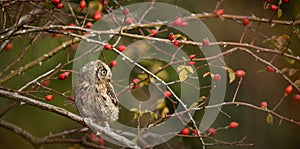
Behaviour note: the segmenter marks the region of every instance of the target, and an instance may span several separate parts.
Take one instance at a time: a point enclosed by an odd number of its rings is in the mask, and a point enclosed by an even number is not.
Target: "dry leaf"
[[[268,112],[266,119],[267,123],[271,125],[273,124],[273,116],[269,113]]]
[[[181,82],[186,80],[188,76],[188,71],[186,69],[182,69],[179,73],[179,78]]]

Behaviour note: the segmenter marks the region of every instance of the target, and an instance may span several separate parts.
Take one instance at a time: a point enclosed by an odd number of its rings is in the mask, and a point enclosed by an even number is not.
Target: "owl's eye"
[[[105,76],[107,73],[108,72],[104,69],[102,69],[100,73],[101,73],[102,76]]]

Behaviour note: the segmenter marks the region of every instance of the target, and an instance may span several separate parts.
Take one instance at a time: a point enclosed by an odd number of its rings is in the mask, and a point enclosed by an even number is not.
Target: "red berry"
[[[104,45],[104,48],[107,50],[111,50],[112,49],[112,45],[108,44]]]
[[[262,101],[260,105],[261,107],[262,108],[266,108],[268,104],[268,103],[264,101],[263,102]]]
[[[275,11],[279,10],[278,9],[278,6],[277,6],[274,4],[273,4],[269,6],[270,10]]]
[[[182,22],[182,17],[178,17],[173,21],[173,25],[176,26],[181,26]]]
[[[215,81],[220,81],[221,80],[221,76],[219,74],[215,74],[214,73],[213,78]]]
[[[93,19],[96,21],[101,19],[102,18],[101,13],[100,11],[96,11],[93,16]]]
[[[131,81],[132,85],[131,89],[136,89],[138,86],[138,82],[139,82],[141,81],[137,78],[136,78]]]
[[[224,14],[224,10],[220,9],[218,10],[216,10],[215,13],[217,17],[219,17],[223,15]]]
[[[126,8],[122,10],[122,12],[125,16],[126,15],[129,13],[129,9]]]
[[[285,93],[287,94],[291,94],[293,89],[291,85],[287,86],[285,89]]]
[[[188,25],[188,22],[182,22],[180,25],[180,26],[185,27]]]
[[[173,42],[173,46],[174,45],[178,47],[180,46],[180,44],[178,40],[174,40]]]
[[[290,1],[288,0],[283,0],[284,3],[288,3]]]
[[[68,76],[69,78],[70,73],[71,72],[67,71],[65,72],[64,72],[60,74],[59,73],[58,79],[61,80],[65,80]]]
[[[102,138],[99,138],[98,140],[98,144],[101,146],[103,146],[105,142],[106,141]]]
[[[53,95],[50,94],[45,96],[45,100],[50,101],[53,99]]]
[[[61,3],[60,3],[56,5],[56,8],[60,9],[63,8],[63,4]]]
[[[241,77],[240,78],[244,77],[246,73],[244,72],[246,71],[241,70],[237,70],[235,73],[236,78],[237,77]]]
[[[173,94],[169,91],[165,91],[164,94],[165,97],[169,97]]]
[[[300,94],[295,94],[294,96],[294,100],[297,101],[299,101],[300,99]]]
[[[169,33],[169,37],[168,37],[170,41],[173,41],[175,39],[175,35],[171,33],[170,35]]]
[[[121,52],[125,50],[126,48],[126,46],[125,45],[121,45],[117,47],[117,50]]]
[[[196,62],[192,61],[186,63],[191,66],[192,66],[196,64]]]
[[[150,35],[156,36],[155,35],[159,32],[155,29],[152,29],[151,31],[150,29]]]
[[[86,3],[85,0],[81,0],[79,6],[81,10],[85,8],[86,7]]]
[[[6,46],[7,51],[11,51],[13,47],[12,43],[8,43]]]
[[[269,3],[270,2],[272,1],[270,0],[265,0],[265,2]]]
[[[54,5],[58,5],[60,2],[60,0],[51,0],[51,3]]]
[[[190,131],[190,129],[186,127],[182,129],[181,132],[182,135],[189,135]]]
[[[237,128],[239,125],[239,123],[235,122],[231,122],[229,125],[230,128]]]
[[[267,71],[271,72],[275,72],[275,69],[271,66],[268,65],[267,67]]]
[[[115,67],[117,65],[117,61],[116,60],[112,60],[110,63],[110,67]]]
[[[243,25],[246,26],[249,24],[249,19],[247,18],[243,20]]]
[[[189,54],[189,57],[191,60],[197,57],[196,56],[195,54],[191,54],[190,56]]]
[[[128,25],[133,23],[134,21],[134,19],[132,18],[126,18],[125,23],[128,24]]]
[[[209,40],[210,39],[206,38],[204,40],[203,38],[202,46],[205,47],[209,45]]]
[[[141,79],[136,78],[132,80],[131,83],[136,84],[141,81],[139,80]]]
[[[87,22],[86,26],[87,28],[91,28],[92,27],[92,23],[91,22]]]
[[[210,128],[209,127],[208,132],[210,135],[215,135],[216,133],[215,129],[214,128]]]
[[[198,136],[198,131],[195,129],[193,129],[193,134],[196,136]]]
[[[52,82],[50,80],[46,80],[42,82],[42,85],[47,86]]]

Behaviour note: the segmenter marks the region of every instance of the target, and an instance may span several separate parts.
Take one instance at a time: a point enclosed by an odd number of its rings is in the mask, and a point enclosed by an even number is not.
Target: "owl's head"
[[[112,74],[110,69],[109,66],[99,60],[96,62],[98,63],[98,67],[96,73],[96,77],[101,81],[110,81],[112,77]]]

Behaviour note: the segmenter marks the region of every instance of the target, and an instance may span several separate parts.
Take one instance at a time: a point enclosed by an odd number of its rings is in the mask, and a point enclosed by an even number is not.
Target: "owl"
[[[88,120],[100,126],[109,127],[109,123],[111,123],[117,120],[119,112],[118,103],[119,103],[114,91],[113,87],[111,83],[112,73],[108,65],[103,62],[99,60],[95,60],[97,61],[92,61],[84,65],[80,70],[75,86],[74,91],[75,103],[80,114],[84,119],[85,121]]]

